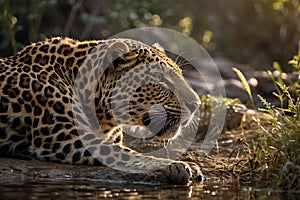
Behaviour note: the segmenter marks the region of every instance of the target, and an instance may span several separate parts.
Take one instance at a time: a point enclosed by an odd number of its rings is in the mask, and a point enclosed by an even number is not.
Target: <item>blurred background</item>
[[[173,29],[191,37],[200,43],[214,59],[221,58],[234,63],[239,63],[243,71],[259,71],[273,68],[274,61],[278,62],[285,71],[289,71],[288,62],[297,51],[300,34],[300,0],[244,0],[240,1],[230,0],[216,0],[212,1],[202,0],[150,0],[146,1],[142,0],[25,0],[0,0],[0,57],[14,54],[26,44],[52,36],[62,35],[80,39],[104,39],[117,33],[133,28],[149,26],[155,26]]]

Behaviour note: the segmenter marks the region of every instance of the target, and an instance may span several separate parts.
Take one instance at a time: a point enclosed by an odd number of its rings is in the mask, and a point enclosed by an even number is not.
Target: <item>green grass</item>
[[[256,182],[266,184],[270,186],[275,186],[281,190],[292,192],[300,192],[300,89],[299,85],[300,67],[300,41],[299,43],[299,50],[298,52],[289,63],[294,69],[293,73],[297,78],[293,81],[289,80],[287,85],[282,77],[284,73],[278,63],[274,63],[274,72],[269,72],[269,74],[274,83],[276,90],[273,94],[280,100],[281,106],[277,107],[271,104],[263,97],[259,95],[259,98],[265,106],[265,108],[258,109],[267,116],[268,121],[268,125],[260,125],[262,130],[261,139],[259,145],[256,147],[257,143],[253,143],[251,155],[249,157],[249,163],[256,163],[251,165],[250,165],[252,173],[256,175]],[[252,97],[250,89],[242,73],[238,70],[234,69],[244,86],[245,90],[249,95],[250,99]]]

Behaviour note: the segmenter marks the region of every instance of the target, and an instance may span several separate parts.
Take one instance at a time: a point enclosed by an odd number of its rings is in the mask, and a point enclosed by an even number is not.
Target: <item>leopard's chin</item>
[[[181,125],[177,124],[178,125],[175,125],[171,127],[166,127],[157,133],[156,134],[155,136],[161,140],[171,140],[176,138],[176,137],[182,132],[178,130],[180,129],[181,131]]]
[[[193,114],[189,116],[185,119],[180,122],[180,119],[174,120],[177,122],[172,126],[166,126],[161,130],[157,133],[154,135],[157,136],[159,139],[164,140],[172,140],[178,137],[182,132],[182,128],[185,128],[190,127],[194,118],[194,113],[191,113]]]

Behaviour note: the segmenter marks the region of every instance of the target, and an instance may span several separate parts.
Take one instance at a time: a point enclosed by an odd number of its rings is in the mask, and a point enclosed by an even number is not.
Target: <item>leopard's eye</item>
[[[160,73],[155,73],[155,76],[154,74],[156,81],[162,81],[163,79],[163,75]]]

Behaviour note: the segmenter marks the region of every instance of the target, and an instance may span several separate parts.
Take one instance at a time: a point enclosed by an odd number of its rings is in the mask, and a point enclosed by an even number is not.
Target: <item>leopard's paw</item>
[[[168,177],[171,183],[178,184],[187,184],[193,181],[193,180],[200,181],[202,180],[202,174],[200,170],[199,166],[194,163],[189,164],[184,162],[176,161],[165,167],[162,170]]]

